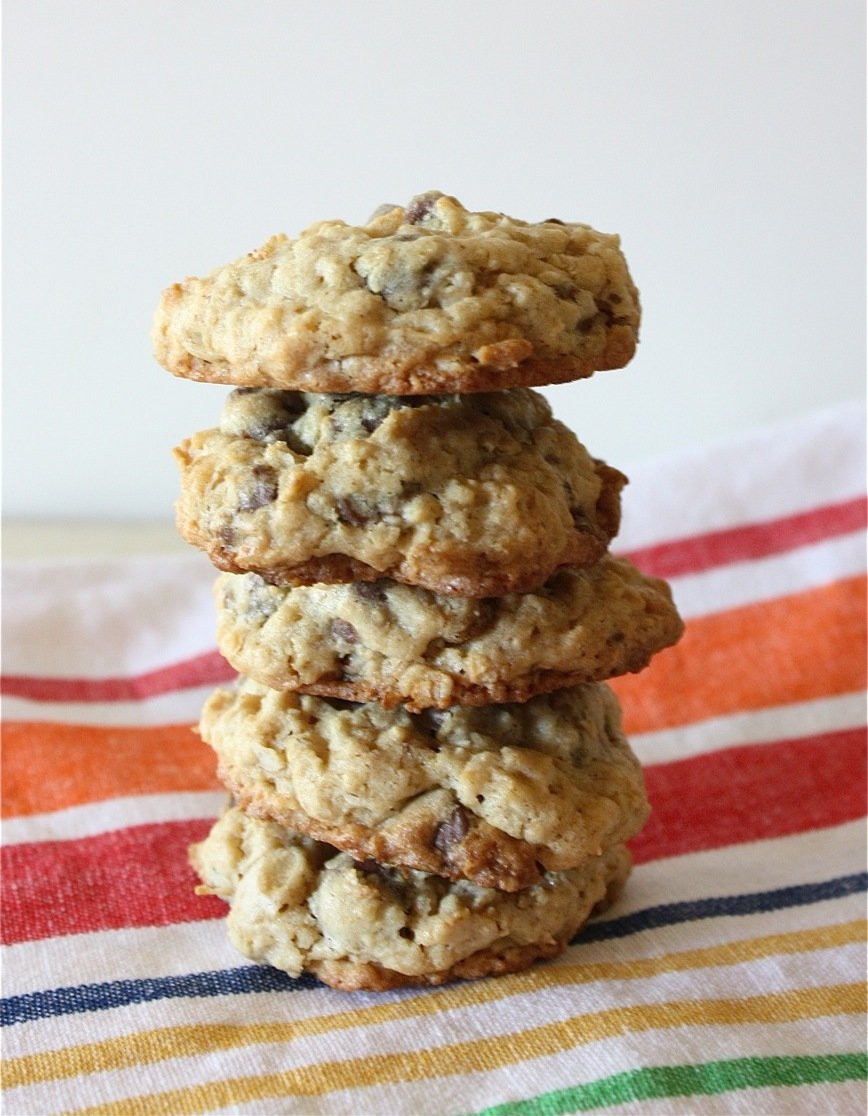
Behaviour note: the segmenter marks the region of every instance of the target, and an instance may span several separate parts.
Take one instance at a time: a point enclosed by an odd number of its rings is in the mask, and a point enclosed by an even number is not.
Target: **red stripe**
[[[828,827],[865,816],[865,729],[835,732],[796,740],[735,748],[645,768],[653,815],[645,830],[632,843],[638,862]],[[4,905],[3,938],[8,943],[99,930],[158,925],[225,916],[226,906],[214,898],[194,895],[195,878],[185,859],[187,846],[205,835],[210,823],[199,820],[136,827],[73,841],[11,846],[3,850]]]
[[[663,578],[698,572],[717,566],[764,557],[866,527],[868,504],[863,496],[852,500],[757,524],[744,525],[664,543],[630,552],[627,556],[646,573]],[[234,677],[234,673],[217,652],[213,651],[188,660],[136,676],[101,679],[59,678],[8,675],[0,678],[0,692],[36,701],[51,702],[102,702],[140,700],[181,689],[225,682]]]
[[[775,743],[739,747],[644,768],[647,790],[652,806],[650,821],[630,845],[638,862],[824,828],[864,816],[868,807],[866,796],[866,743],[868,731],[861,727]]]
[[[699,572],[718,566],[765,557],[865,528],[868,521],[868,502],[864,496],[852,500],[755,524],[748,524],[663,543],[630,552],[627,556],[645,573],[664,578]]]
[[[206,835],[211,824],[207,819],[132,827],[83,839],[14,846],[3,849],[3,905],[2,938],[3,944],[123,927],[158,926],[225,915],[225,905],[213,897],[195,896],[196,879],[187,862],[187,846]]]
[[[141,700],[184,689],[226,682],[234,678],[236,673],[216,650],[181,662],[136,676],[98,679],[60,678],[4,675],[0,681],[0,689],[4,694],[45,702],[104,702]]]

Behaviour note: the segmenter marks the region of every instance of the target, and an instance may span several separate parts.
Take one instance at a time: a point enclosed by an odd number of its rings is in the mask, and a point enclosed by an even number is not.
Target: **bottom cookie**
[[[438,985],[454,979],[473,979],[525,969],[538,959],[556,957],[586,920],[614,899],[630,872],[631,857],[624,845],[615,845],[577,870],[546,873],[540,883],[512,894],[414,871],[384,868],[372,861],[358,862],[331,847],[248,815],[233,806],[215,824],[207,838],[190,849],[191,862],[203,882],[198,891],[218,895],[229,903],[228,932],[234,946],[251,960],[265,962],[294,976],[309,970],[330,986],[347,990],[385,990],[406,985]]]

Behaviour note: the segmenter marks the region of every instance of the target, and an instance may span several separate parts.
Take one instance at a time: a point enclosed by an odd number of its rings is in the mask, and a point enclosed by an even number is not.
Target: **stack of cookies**
[[[622,474],[591,455],[532,388],[625,365],[635,351],[640,307],[616,237],[556,220],[535,224],[465,209],[453,198],[429,192],[404,207],[384,206],[361,228],[329,220],[291,240],[278,236],[238,262],[166,290],[153,328],[157,358],[171,373],[233,386],[218,428],[193,435],[175,451],[183,476],[177,516],[180,532],[222,571],[216,586],[219,647],[241,676],[234,690],[217,690],[204,707],[199,732],[213,748],[233,803],[190,855],[203,887],[229,902],[229,935],[241,953],[296,975],[306,969],[335,987],[379,989],[513,971],[560,952],[591,914],[613,897],[630,871],[625,842],[641,828],[649,812],[640,767],[621,731],[619,704],[604,680],[643,668],[656,651],[678,640],[682,627],[667,586],[608,553],[619,526]]]

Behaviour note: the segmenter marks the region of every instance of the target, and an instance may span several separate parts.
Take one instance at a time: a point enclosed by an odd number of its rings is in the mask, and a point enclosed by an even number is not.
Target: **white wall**
[[[278,230],[293,234],[320,217],[363,221],[382,200],[400,202],[429,187],[453,193],[472,209],[496,209],[531,220],[559,216],[619,232],[645,304],[641,347],[629,369],[549,391],[558,413],[597,454],[619,464],[861,395],[864,388],[864,17],[862,0],[243,0],[6,0],[4,7],[5,144],[4,189],[4,510],[7,515],[169,517],[177,481],[168,450],[180,437],[215,423],[225,389],[177,381],[155,364],[148,343],[149,320],[163,286],[235,258]]]

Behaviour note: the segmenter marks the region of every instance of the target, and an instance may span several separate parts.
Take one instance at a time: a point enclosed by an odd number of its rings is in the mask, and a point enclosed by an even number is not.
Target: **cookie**
[[[579,686],[517,704],[461,707],[410,714],[400,707],[389,711],[374,703],[355,704],[266,688],[245,678],[234,690],[218,690],[204,706],[199,731],[218,756],[220,777],[242,809],[344,850],[354,857],[469,881],[511,892],[539,882],[544,872],[571,869],[639,832],[649,811],[640,767],[621,731],[620,709],[613,693],[603,684]]]
[[[329,846],[298,835],[274,823],[249,817],[234,807],[219,819],[206,839],[191,849],[190,860],[203,882],[200,892],[216,894],[229,903],[228,932],[234,947],[251,960],[265,962],[294,976],[308,970],[336,988],[382,990],[407,985],[435,985],[459,978],[475,978],[525,969],[537,959],[557,956],[591,915],[613,899],[629,873],[630,857],[624,846],[615,846],[576,870],[547,874],[540,883],[519,892],[508,893],[413,871],[383,868],[372,861],[359,862]]]
[[[275,235],[259,249],[200,278],[190,278],[167,289],[155,315],[152,337],[157,360],[174,374],[201,381],[317,392],[359,392],[387,394],[464,393],[569,381],[628,363],[636,348],[640,316],[639,300],[616,236],[553,219],[534,224],[492,212],[470,213],[454,198],[433,191],[413,199],[407,207],[385,206],[366,225],[357,228],[337,219],[314,224],[293,240]]]
[[[269,585],[258,574],[221,574],[216,583],[218,647],[234,668],[268,686],[362,702],[376,701],[389,708],[401,702],[411,709],[524,701],[535,694],[641,670],[656,651],[677,641],[683,628],[666,582],[644,576],[626,560],[606,556],[588,570],[562,569],[534,592],[479,599],[432,594],[429,590],[388,581],[289,588]]]
[[[590,565],[602,555],[619,528],[622,473],[592,458],[567,427],[554,419],[546,399],[527,389],[469,396],[412,397],[305,394],[266,389],[238,389],[226,401],[220,428],[193,435],[175,451],[181,470],[181,494],[176,506],[178,528],[186,540],[206,551],[217,568],[234,572],[255,571],[274,584],[294,584],[391,578],[443,593],[479,597],[534,589],[561,565]]]

